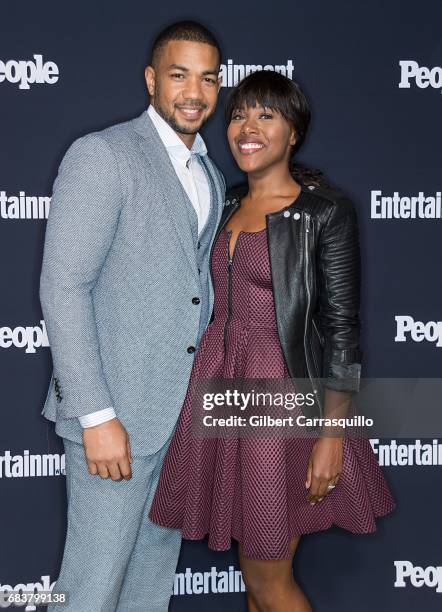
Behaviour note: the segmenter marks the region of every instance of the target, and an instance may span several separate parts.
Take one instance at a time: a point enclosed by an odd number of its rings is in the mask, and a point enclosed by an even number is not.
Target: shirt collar
[[[193,144],[190,150],[171,127],[155,109],[151,103],[147,110],[147,111],[159,135],[169,154],[185,166],[190,158],[191,154],[206,155],[207,153],[207,149],[204,141],[200,134],[197,133]]]

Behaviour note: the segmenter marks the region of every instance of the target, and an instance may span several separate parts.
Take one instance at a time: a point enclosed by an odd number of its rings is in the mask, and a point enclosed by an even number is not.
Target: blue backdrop
[[[240,71],[247,65],[278,67],[301,82],[312,104],[314,122],[299,159],[321,169],[353,198],[358,210],[363,254],[363,376],[440,377],[442,350],[430,332],[420,339],[411,331],[441,318],[440,247],[442,52],[440,29],[442,6],[440,0],[338,1],[315,0],[282,2],[275,0],[265,6],[227,1],[215,5],[188,0],[185,5],[167,0],[157,4],[134,1],[56,3],[42,0],[36,3],[2,4],[0,24],[0,364],[1,386],[0,469],[0,592],[28,583],[48,587],[58,578],[66,525],[66,507],[63,446],[50,423],[40,415],[51,371],[51,360],[38,295],[38,289],[44,234],[53,180],[64,151],[77,136],[138,115],[148,103],[143,74],[154,35],[168,23],[185,17],[200,20],[214,32],[222,44],[224,70]],[[397,511],[379,521],[377,533],[357,536],[336,528],[302,538],[295,560],[294,573],[318,612],[439,611],[442,603],[441,493],[439,483],[442,452],[430,466],[414,465],[412,451],[405,448],[401,464],[383,466],[398,505]],[[171,611],[246,610],[245,597],[232,571],[238,570],[235,544],[228,553],[211,553],[204,542],[183,542]],[[202,131],[211,153],[231,184],[241,178],[228,152],[222,117],[224,97],[232,83],[230,78],[221,92],[217,114]],[[398,440],[372,440],[375,450],[384,444],[381,466]],[[429,203],[424,213],[408,214],[413,196]],[[208,592],[200,592],[203,572],[209,572]],[[388,216],[388,204],[397,201],[396,215]],[[400,336],[402,321],[408,321],[410,330]]]

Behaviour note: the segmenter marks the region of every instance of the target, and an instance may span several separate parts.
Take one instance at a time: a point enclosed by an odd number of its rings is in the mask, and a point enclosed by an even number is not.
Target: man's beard
[[[170,114],[165,110],[158,105],[155,109],[158,113],[169,125],[175,132],[188,135],[195,134],[198,132],[203,122],[197,127],[188,127],[180,125],[176,120],[173,113]]]

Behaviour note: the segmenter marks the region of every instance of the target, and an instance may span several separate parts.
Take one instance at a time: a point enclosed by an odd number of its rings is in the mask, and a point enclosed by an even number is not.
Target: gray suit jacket
[[[53,372],[42,414],[56,424],[56,433],[82,443],[82,430],[77,417],[112,406],[129,433],[133,455],[147,455],[155,452],[164,444],[176,423],[186,392],[194,357],[186,348],[196,344],[199,324],[199,309],[192,305],[192,298],[198,294],[199,283],[194,244],[185,201],[187,196],[176,174],[167,152],[148,114],[145,110],[139,117],[78,138],[67,150],[56,177],[46,233],[40,283],[40,298],[53,359]],[[223,208],[225,183],[222,174],[208,158],[207,165],[213,178],[212,201],[217,214],[216,228]],[[210,313],[213,306],[213,289],[210,285]]]

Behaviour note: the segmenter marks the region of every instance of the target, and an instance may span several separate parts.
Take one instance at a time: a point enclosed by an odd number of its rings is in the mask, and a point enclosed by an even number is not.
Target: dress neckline
[[[241,234],[258,234],[262,232],[267,230],[267,227],[265,227],[260,230],[254,231],[239,230],[238,235]],[[232,232],[231,228],[229,231],[226,227],[223,227],[222,230],[227,233],[232,233]]]

